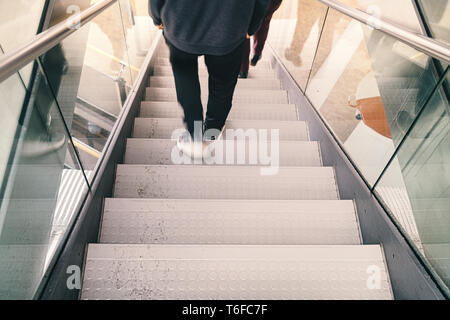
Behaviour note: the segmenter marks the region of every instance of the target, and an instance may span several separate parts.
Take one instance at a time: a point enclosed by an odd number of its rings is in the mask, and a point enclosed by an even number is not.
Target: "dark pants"
[[[271,20],[274,13],[280,6],[283,0],[271,0],[267,9],[265,16],[259,29],[253,36],[254,44],[253,42],[254,51],[255,55],[261,55],[265,45],[267,38],[269,30]],[[241,70],[239,71],[248,73],[249,67],[249,58],[251,50],[250,49],[250,39],[247,39],[244,50],[242,61]]]
[[[204,57],[209,75],[209,93],[206,117],[204,130],[213,129],[221,130],[225,124],[227,118],[232,106],[233,96],[240,68],[244,45],[244,40],[243,43],[230,53],[222,56],[205,55]],[[201,92],[198,71],[198,59],[199,55],[187,53],[178,49],[166,41],[170,49],[170,59],[175,80],[178,101],[184,110],[184,121],[189,132],[194,136],[194,121],[203,121],[203,109],[201,99]]]

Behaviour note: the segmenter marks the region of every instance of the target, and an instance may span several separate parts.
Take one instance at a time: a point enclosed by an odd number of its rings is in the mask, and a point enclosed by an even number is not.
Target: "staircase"
[[[140,117],[136,119],[132,138],[128,139],[124,163],[117,166],[114,197],[105,200],[99,243],[88,245],[81,299],[393,299],[381,245],[363,245],[353,200],[340,200],[333,168],[322,166],[319,142],[309,140],[307,124],[298,120],[296,107],[290,104],[267,60],[260,61],[257,67],[250,69],[249,78],[239,80],[234,99],[234,105],[227,123],[227,128],[255,129],[279,129],[280,168],[277,175],[260,175],[260,165],[245,164],[235,165],[174,165],[170,156],[176,142],[171,139],[172,132],[181,126],[181,108],[177,105],[173,79],[166,46],[159,50],[150,85],[141,106]],[[207,98],[207,70],[202,61],[199,66],[204,103]]]

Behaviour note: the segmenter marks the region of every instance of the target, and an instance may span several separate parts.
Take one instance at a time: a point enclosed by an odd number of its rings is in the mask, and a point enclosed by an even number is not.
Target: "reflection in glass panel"
[[[148,14],[148,0],[121,0],[96,18],[40,57],[44,74],[35,63],[23,68],[20,72],[0,84],[0,98],[3,106],[8,112],[0,119],[1,131],[0,175],[2,179],[0,221],[0,299],[32,298],[48,267],[64,241],[78,211],[80,203],[88,190],[85,178],[89,178],[100,157],[109,136],[154,38],[150,35],[155,32]],[[51,13],[50,26],[62,21],[67,17],[66,8],[59,6]],[[83,10],[96,1],[81,0],[76,3]],[[70,130],[71,138],[67,133],[66,127]],[[80,158],[85,172],[80,166]]]
[[[88,171],[92,171],[100,158],[102,151],[125,101],[131,89],[132,81],[130,66],[128,60],[127,47],[119,4],[117,2],[51,50],[42,56],[43,65],[59,103],[72,136],[74,144],[80,156],[83,168]],[[86,5],[91,4],[88,0]]]
[[[284,0],[279,8],[275,13],[271,22],[268,39],[272,48],[276,51],[291,74],[295,79],[302,89],[305,89],[307,81],[311,68],[323,23],[327,9],[327,7],[319,2],[314,0],[300,0],[296,1],[290,0]]]
[[[414,119],[433,89],[435,82],[430,58],[414,49],[380,32],[347,17],[334,10],[330,10],[327,18],[306,94],[316,109],[320,112],[369,183],[374,184]]]
[[[135,81],[147,54],[154,40],[159,33],[159,30],[153,24],[153,20],[149,17],[148,0],[119,0],[127,47],[128,50],[129,68],[131,72],[133,81]]]
[[[20,1],[0,1],[0,45],[2,49],[1,51],[8,53],[20,47],[30,40],[38,33],[42,18],[46,0],[22,0]]]
[[[3,21],[0,25],[0,56],[6,53],[12,52],[31,40],[40,30],[42,28],[41,23],[45,15],[45,0],[24,0],[20,1],[0,1],[0,21]],[[31,64],[27,68],[20,69],[21,77],[24,83],[28,83],[30,81],[31,71]]]
[[[2,105],[11,110],[17,109],[20,115],[14,123],[15,127],[11,136],[11,127],[1,127],[2,134],[11,138],[7,152],[8,158],[2,179],[0,221],[0,299],[28,299],[33,297],[49,262],[61,241],[60,237],[67,227],[82,197],[87,190],[87,184],[74,155],[73,149],[68,143],[68,137],[51,91],[41,73],[37,71],[31,74],[32,81],[28,87],[29,95],[25,95],[26,91],[21,80],[16,74],[0,84],[0,87],[7,89],[12,86],[16,90],[23,88],[20,101],[12,102],[2,89]]]
[[[391,165],[376,188],[376,192],[380,195],[398,221],[448,286],[450,286],[450,178],[450,131],[449,120],[450,112],[448,87],[444,86],[435,94],[418,120],[402,146],[395,160]]]
[[[64,114],[64,118],[70,129],[74,144],[80,156],[83,168],[88,171],[93,170],[100,158],[106,143],[132,87],[153,39],[150,35],[156,32],[148,15],[148,1],[136,0],[120,0],[42,57],[43,63]],[[86,1],[85,6],[89,5],[92,1]]]

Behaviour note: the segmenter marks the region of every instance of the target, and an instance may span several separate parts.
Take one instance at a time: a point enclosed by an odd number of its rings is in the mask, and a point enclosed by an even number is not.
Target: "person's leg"
[[[250,61],[249,63],[250,57],[250,39],[247,39],[245,42],[242,59],[242,62],[239,76],[242,78],[246,78],[248,74]]]
[[[321,3],[308,0],[299,0],[298,3],[296,25],[291,44],[285,51],[285,58],[297,66],[302,66],[303,62],[301,56],[305,44],[311,33],[313,27],[317,23],[322,26],[324,17],[326,12],[326,8]],[[311,61],[306,61],[307,63]]]
[[[253,38],[254,40],[253,49],[254,47],[254,56],[261,56],[263,50],[266,42],[269,30],[271,20],[275,11],[280,7],[282,0],[271,0],[265,16],[261,25],[259,29],[255,34]]]
[[[195,121],[199,121],[203,122],[203,109],[201,99],[201,92],[198,73],[198,56],[184,52],[174,47],[174,46],[167,42],[170,49],[170,60],[172,67],[175,83],[177,95],[177,99],[184,111],[184,121],[188,130],[192,137],[194,136],[194,125]]]
[[[245,40],[237,48],[227,55],[219,56],[206,55],[205,60],[209,74],[209,97],[205,125],[205,130],[212,129],[222,130],[232,106],[232,100],[240,69],[242,60],[242,56],[245,45]]]

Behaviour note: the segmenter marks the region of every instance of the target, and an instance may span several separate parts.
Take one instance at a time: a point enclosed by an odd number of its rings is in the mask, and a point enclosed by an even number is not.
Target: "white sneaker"
[[[203,155],[205,150],[206,144],[202,141],[193,141],[191,135],[186,130],[186,132],[178,137],[177,144],[178,149],[180,150],[186,155],[192,159],[203,159]]]

